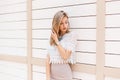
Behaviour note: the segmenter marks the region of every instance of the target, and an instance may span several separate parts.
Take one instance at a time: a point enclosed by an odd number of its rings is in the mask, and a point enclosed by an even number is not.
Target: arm
[[[71,51],[63,48],[62,45],[58,44],[56,43],[58,43],[58,39],[56,33],[53,31],[51,34],[51,36],[57,45],[58,50],[62,58],[65,60],[69,58],[71,54]]]
[[[50,68],[49,59],[50,61],[49,55],[47,55],[46,64],[46,80],[50,80]]]
[[[66,60],[70,57],[71,53],[71,51],[69,50],[64,49],[59,43],[57,46],[57,47],[60,54],[63,59]]]

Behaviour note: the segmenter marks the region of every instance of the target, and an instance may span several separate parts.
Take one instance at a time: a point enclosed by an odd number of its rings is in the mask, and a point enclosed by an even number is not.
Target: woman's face
[[[68,18],[67,17],[63,17],[63,19],[61,21],[60,26],[60,30],[62,34],[66,33],[66,32],[68,28]]]

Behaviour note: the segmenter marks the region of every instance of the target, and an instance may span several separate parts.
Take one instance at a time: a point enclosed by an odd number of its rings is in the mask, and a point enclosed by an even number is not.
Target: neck
[[[67,32],[63,32],[59,35],[62,36]]]

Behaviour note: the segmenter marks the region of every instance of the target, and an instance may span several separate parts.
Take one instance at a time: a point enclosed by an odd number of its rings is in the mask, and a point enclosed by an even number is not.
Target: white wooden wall
[[[107,0],[106,3],[106,19],[105,32],[106,30],[105,35],[105,48],[106,46],[105,51],[105,66],[108,67],[113,67],[117,69],[118,68],[120,68],[120,62],[119,64],[120,58],[120,48],[119,50],[120,46],[120,35],[119,37],[120,33],[120,21],[119,23],[120,19],[120,0],[113,1]],[[105,76],[105,80],[120,80],[120,78],[115,78],[117,79],[113,78],[110,78],[112,77]]]
[[[2,58],[1,55],[5,55],[18,56],[26,56],[26,36],[27,38],[26,31],[26,25],[27,27],[26,20],[26,0],[0,0],[0,57],[1,57],[0,59]],[[13,62],[5,61],[0,60],[0,76],[0,80],[27,80],[27,65],[25,64]],[[10,56],[6,57],[9,58],[9,57]]]
[[[96,80],[96,44],[97,44],[96,39],[96,30],[97,22],[96,1],[98,0],[68,0],[70,1],[64,0],[51,0],[53,1],[45,0],[32,0],[32,53],[32,59],[30,64],[32,65],[32,70],[31,68],[32,74],[32,79],[30,80],[45,80],[46,78],[45,69],[45,65],[40,62],[40,61],[45,60],[47,52],[46,47],[47,49],[48,39],[50,35],[50,31],[51,27],[52,19],[55,13],[60,10],[63,10],[67,12],[69,16],[71,28],[70,29],[79,33],[77,41],[78,41],[78,47],[76,51],[77,57],[77,64],[73,69],[73,79],[76,80]],[[0,80],[7,80],[11,77],[11,80],[28,80],[27,76],[30,74],[27,70],[27,48],[28,46],[27,41],[28,43],[27,36],[27,25],[28,27],[27,20],[27,1],[25,0],[0,0],[0,76]],[[120,0],[106,0],[105,9],[106,7],[106,11],[105,36],[105,67],[104,71],[107,71],[103,74],[104,76],[104,80],[120,80],[120,76],[114,76],[120,74],[120,63],[119,65],[120,57],[120,48],[119,50],[120,44],[120,12]],[[18,61],[13,60],[11,56],[13,56],[19,58],[21,58],[16,60]],[[111,71],[117,69],[119,70],[114,72]],[[5,59],[2,58],[3,54]],[[107,70],[109,67],[111,70]],[[9,55],[8,58],[6,55]],[[11,58],[9,58],[10,55]],[[7,62],[10,61],[12,62]],[[76,66],[79,65],[78,67]]]

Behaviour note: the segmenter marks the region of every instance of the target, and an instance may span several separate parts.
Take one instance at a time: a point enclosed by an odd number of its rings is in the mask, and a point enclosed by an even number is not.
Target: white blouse
[[[53,63],[57,64],[66,63],[71,63],[72,64],[76,63],[76,54],[75,54],[77,42],[77,35],[73,32],[68,32],[70,33],[66,33],[66,34],[62,36],[62,38],[59,42],[62,47],[67,50],[71,50],[72,52],[70,57],[66,60],[62,59],[62,57],[61,57],[59,52],[56,46],[53,46],[49,45],[48,48],[48,52],[50,56],[50,62],[49,63],[55,64]]]

